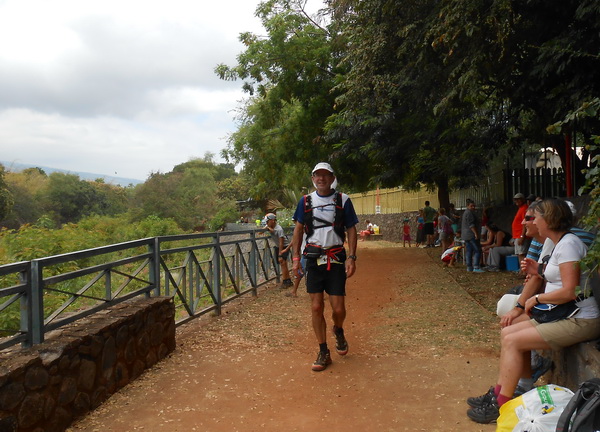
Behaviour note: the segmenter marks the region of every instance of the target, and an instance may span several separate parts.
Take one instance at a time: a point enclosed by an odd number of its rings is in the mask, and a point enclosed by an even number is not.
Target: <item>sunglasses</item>
[[[530,215],[526,215],[524,218],[525,221],[531,221],[535,219],[536,217],[537,216]]]

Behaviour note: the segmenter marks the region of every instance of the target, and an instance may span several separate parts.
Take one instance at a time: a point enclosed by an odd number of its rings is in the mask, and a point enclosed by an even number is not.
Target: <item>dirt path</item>
[[[201,319],[178,328],[178,347],[174,353],[110,399],[93,413],[72,427],[70,431],[317,431],[493,431],[495,427],[472,423],[466,416],[466,397],[484,392],[495,379],[497,359],[497,320],[457,284],[451,271],[442,268],[424,249],[394,247],[383,242],[360,243],[357,274],[348,281],[348,316],[345,328],[351,351],[343,358],[332,352],[334,362],[325,372],[315,373],[310,368],[318,349],[311,329],[308,296],[304,293],[295,299],[284,296],[284,291],[273,287],[226,309],[222,317]],[[468,274],[475,279],[488,276]]]

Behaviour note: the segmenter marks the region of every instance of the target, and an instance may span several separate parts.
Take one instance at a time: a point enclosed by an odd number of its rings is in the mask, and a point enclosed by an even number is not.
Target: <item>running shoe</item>
[[[330,365],[332,362],[329,349],[325,352],[319,351],[316,361],[313,363],[312,368],[313,371],[322,371],[326,369],[328,365]]]
[[[478,423],[485,424],[492,423],[496,422],[499,416],[499,407],[496,400],[496,398],[494,395],[493,398],[488,404],[478,407],[469,409],[467,412],[468,417],[472,420]]]
[[[488,392],[483,395],[475,397],[470,397],[467,399],[467,403],[470,407],[474,408],[481,407],[481,406],[489,404],[495,396],[494,392],[494,388],[493,386],[489,388]]]
[[[343,329],[333,326],[333,332],[336,339],[336,352],[340,355],[346,355],[348,352],[348,344],[346,339],[345,338]]]

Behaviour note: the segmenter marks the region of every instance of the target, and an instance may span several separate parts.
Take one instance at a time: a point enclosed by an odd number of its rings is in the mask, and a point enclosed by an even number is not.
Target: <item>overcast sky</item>
[[[220,162],[219,152],[226,146],[226,136],[235,130],[234,110],[244,96],[240,90],[242,82],[223,82],[212,72],[218,63],[236,65],[236,55],[245,49],[238,39],[239,34],[246,31],[264,34],[259,21],[254,15],[258,0],[0,0],[0,160],[145,180],[152,171],[168,172],[176,165],[195,157],[203,157],[207,151],[215,153]]]

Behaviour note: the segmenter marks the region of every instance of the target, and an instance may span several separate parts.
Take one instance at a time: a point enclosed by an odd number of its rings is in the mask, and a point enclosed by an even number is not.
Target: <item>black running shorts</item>
[[[320,293],[325,292],[330,295],[345,296],[346,273],[344,264],[331,263],[330,270],[327,270],[327,264],[317,265],[317,259],[307,259],[306,264],[306,284],[308,293]]]

